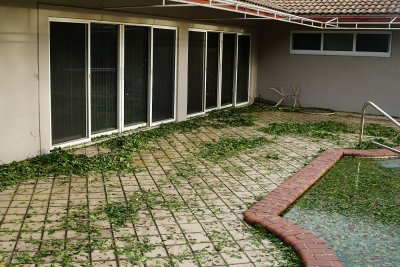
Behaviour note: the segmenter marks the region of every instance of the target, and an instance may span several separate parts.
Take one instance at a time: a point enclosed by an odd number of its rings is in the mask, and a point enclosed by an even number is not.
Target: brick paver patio
[[[359,123],[359,115],[343,113],[329,116],[281,112],[257,113],[257,126],[219,129],[204,128],[188,133],[170,135],[152,142],[150,148],[136,153],[132,160],[139,171],[128,175],[119,175],[113,172],[92,174],[85,177],[50,177],[22,183],[0,192],[0,258],[3,264],[14,263],[19,266],[26,262],[28,266],[88,265],[99,266],[131,266],[136,265],[161,266],[289,266],[281,250],[270,240],[257,238],[251,228],[243,220],[242,213],[254,202],[274,189],[325,149],[333,147],[353,147],[358,137],[353,134],[342,135],[339,140],[318,140],[293,136],[270,136],[258,131],[258,127],[273,122],[337,120],[348,123]],[[264,136],[272,142],[223,161],[215,163],[196,156],[200,144],[205,141],[216,141],[223,137],[255,137]],[[110,203],[132,203],[143,203],[135,218],[129,218],[125,225],[111,224],[107,217],[95,213]],[[75,153],[84,153],[89,156],[104,152],[104,148],[96,145],[80,149]],[[63,251],[80,251],[70,257],[68,262],[62,262]],[[40,258],[45,263],[32,261],[38,254],[42,253]],[[83,227],[89,227],[89,231],[78,231]],[[377,122],[382,118],[373,117],[372,121]],[[75,224],[74,227],[65,227],[66,224]]]

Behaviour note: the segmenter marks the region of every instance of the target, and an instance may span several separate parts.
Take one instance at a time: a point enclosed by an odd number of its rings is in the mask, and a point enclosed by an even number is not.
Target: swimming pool
[[[345,266],[400,266],[400,253],[398,253],[400,246],[400,169],[388,169],[381,166],[378,161],[373,159],[347,158],[342,158],[334,167],[288,209],[284,212],[283,217],[309,230],[317,236],[322,238],[327,244],[333,248]]]

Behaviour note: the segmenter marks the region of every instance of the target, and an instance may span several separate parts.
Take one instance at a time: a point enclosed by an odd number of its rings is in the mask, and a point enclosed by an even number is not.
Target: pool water
[[[299,199],[284,213],[283,217],[300,225],[309,230],[322,239],[333,248],[345,266],[400,266],[400,169],[389,169],[381,166],[379,161],[372,159],[344,158]]]
[[[384,160],[380,160],[378,164],[386,168],[396,169],[400,169],[400,159],[396,159],[398,158],[394,159],[390,159]]]

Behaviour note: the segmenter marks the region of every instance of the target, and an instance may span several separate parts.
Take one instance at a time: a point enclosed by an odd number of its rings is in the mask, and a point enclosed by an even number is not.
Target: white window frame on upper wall
[[[391,57],[392,39],[392,31],[291,31],[290,36],[290,54],[305,55],[325,55],[342,56],[375,57]],[[360,52],[356,51],[356,43],[358,34],[374,34],[378,35],[380,34],[385,35],[389,35],[389,52]],[[323,50],[324,44],[324,35],[330,33],[344,33],[353,34],[353,51],[327,51]],[[321,41],[320,50],[301,50],[293,49],[293,34],[299,34],[297,33],[312,34],[321,34]]]
[[[178,27],[146,24],[136,24],[111,21],[105,21],[63,18],[51,17],[48,20],[48,31],[50,35],[50,22],[77,23],[85,24],[87,28],[87,47],[86,70],[87,74],[86,81],[86,117],[86,125],[87,137],[54,145],[52,138],[51,108],[49,113],[50,127],[50,149],[61,148],[88,143],[97,137],[104,136],[108,136],[116,133],[120,133],[133,130],[142,127],[150,127],[159,125],[165,123],[176,121],[177,115],[177,79],[178,75],[177,71],[178,55]],[[108,24],[117,25],[119,34],[118,39],[118,64],[117,107],[117,129],[92,135],[91,126],[91,68],[90,63],[91,59],[90,50],[91,41],[90,34],[91,23]],[[125,127],[124,122],[124,72],[123,74],[124,66],[124,30],[125,26],[131,26],[148,27],[150,32],[149,37],[149,61],[148,84],[148,105],[147,122],[131,126]],[[175,45],[174,88],[173,118],[156,122],[152,122],[152,108],[153,62],[153,28],[175,30]],[[51,107],[51,68],[49,67],[49,102]],[[50,38],[48,38],[49,56],[49,65],[50,67]]]
[[[187,115],[188,118],[194,117],[206,114],[206,113],[214,110],[227,108],[232,107],[238,107],[246,105],[250,102],[251,74],[252,52],[252,35],[249,33],[243,33],[231,31],[219,31],[203,29],[195,28],[189,28],[189,33],[190,31],[197,32],[204,32],[206,37],[205,38],[205,56],[204,79],[203,104],[203,111],[196,113]],[[206,106],[207,80],[207,50],[208,32],[213,32],[219,34],[218,68],[218,82],[217,103],[217,107],[209,109],[208,110]],[[221,105],[222,93],[222,72],[223,50],[223,34],[235,34],[235,56],[234,60],[235,64],[233,82],[234,85],[232,89],[232,104]],[[238,42],[239,36],[250,36],[249,66],[248,96],[247,101],[237,103],[237,83],[238,61]]]

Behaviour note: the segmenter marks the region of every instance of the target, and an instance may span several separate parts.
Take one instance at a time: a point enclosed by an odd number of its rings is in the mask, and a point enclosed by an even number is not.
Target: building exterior
[[[396,1],[385,1],[385,5],[371,1],[367,8],[362,0],[347,1],[350,8],[339,5],[337,1],[319,1],[309,6],[303,4],[313,2],[300,0],[282,1],[183,0],[179,1],[145,0],[18,0],[3,0],[0,4],[0,121],[3,126],[0,141],[0,164],[48,153],[51,149],[90,142],[94,137],[158,125],[165,122],[178,121],[215,109],[252,103],[258,94],[267,99],[276,99],[269,87],[278,86],[288,87],[292,83],[301,86],[300,98],[304,106],[323,107],[346,111],[359,111],[363,101],[374,100],[391,114],[398,115],[400,56],[396,15],[400,14],[400,4]]]

